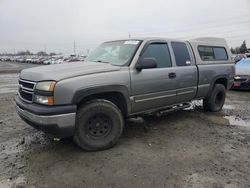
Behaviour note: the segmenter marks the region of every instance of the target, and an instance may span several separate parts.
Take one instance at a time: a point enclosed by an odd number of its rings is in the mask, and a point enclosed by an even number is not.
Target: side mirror
[[[140,60],[139,61],[136,65],[136,69],[139,71],[141,71],[143,69],[156,68],[157,66],[157,62],[155,58],[144,58]]]

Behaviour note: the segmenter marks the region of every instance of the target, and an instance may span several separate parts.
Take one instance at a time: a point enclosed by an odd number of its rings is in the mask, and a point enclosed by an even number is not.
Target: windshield
[[[107,63],[118,66],[122,66],[127,65],[129,64],[132,58],[140,43],[140,41],[136,40],[124,40],[122,41],[118,41],[106,42],[102,44],[96,49],[92,52],[90,54],[86,59],[86,61],[98,62]]]

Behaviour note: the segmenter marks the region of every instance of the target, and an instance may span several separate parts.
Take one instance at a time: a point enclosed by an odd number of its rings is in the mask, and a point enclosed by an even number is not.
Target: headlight
[[[54,105],[54,97],[52,96],[46,96],[34,95],[34,102],[41,104],[50,105]]]
[[[244,79],[248,79],[250,77],[247,75],[238,75],[234,76],[234,79],[237,80]]]
[[[46,91],[50,91],[53,92],[55,87],[56,83],[55,81],[47,81],[43,82],[38,82],[36,85],[36,90]]]
[[[38,82],[36,85],[35,92],[33,99],[35,103],[47,105],[54,105],[54,98],[53,94],[56,83],[55,81],[46,81],[42,82]]]

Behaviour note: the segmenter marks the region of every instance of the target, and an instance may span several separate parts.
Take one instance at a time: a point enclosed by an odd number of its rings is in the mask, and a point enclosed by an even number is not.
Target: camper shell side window
[[[215,46],[207,46],[201,45],[203,46],[198,46],[198,50],[200,57],[203,61],[219,61],[228,60],[228,55],[226,50],[225,47]]]

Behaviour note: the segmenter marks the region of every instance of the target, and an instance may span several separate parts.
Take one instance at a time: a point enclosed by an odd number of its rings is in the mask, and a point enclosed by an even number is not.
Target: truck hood
[[[67,78],[86,75],[91,74],[106,72],[119,71],[121,67],[117,66],[113,66],[109,64],[105,63],[87,62],[73,62],[71,63],[59,64],[53,65],[41,66],[33,68],[26,69],[21,72],[20,74],[20,78],[23,79],[38,82],[38,81],[51,80],[59,81]]]

